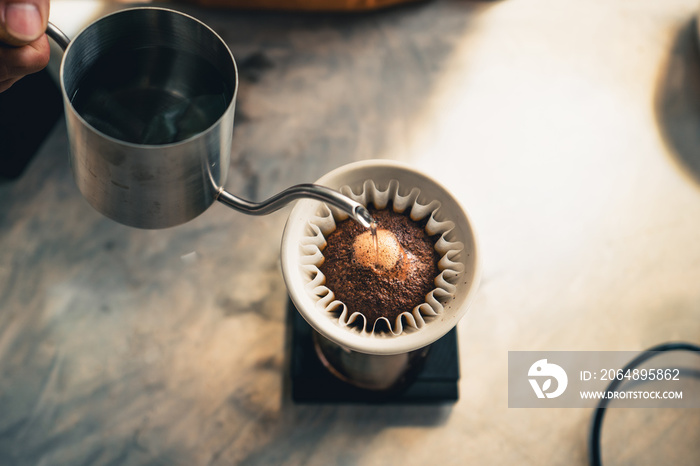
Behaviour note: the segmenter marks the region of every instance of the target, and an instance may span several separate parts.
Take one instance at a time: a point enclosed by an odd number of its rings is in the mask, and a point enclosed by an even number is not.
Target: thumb
[[[43,35],[46,29],[49,15],[49,0],[0,0],[0,41],[10,45],[19,46],[25,45],[34,41]]]

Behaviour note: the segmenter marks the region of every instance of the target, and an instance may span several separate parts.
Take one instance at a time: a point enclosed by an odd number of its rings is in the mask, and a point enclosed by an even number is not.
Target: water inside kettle
[[[233,85],[226,82],[217,68],[200,56],[166,47],[149,47],[112,51],[99,58],[81,78],[71,101],[75,109],[87,123],[106,135],[130,143],[148,145],[158,145],[169,144],[184,140],[205,130],[218,120],[231,102],[233,97]]]

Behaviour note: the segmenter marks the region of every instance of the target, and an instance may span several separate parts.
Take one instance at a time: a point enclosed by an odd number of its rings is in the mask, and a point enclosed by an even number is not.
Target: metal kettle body
[[[345,211],[353,218],[368,227],[372,218],[364,207],[337,192],[321,186],[307,184],[294,186],[263,202],[252,202],[239,198],[224,190],[229,166],[238,80],[236,62],[225,42],[209,27],[195,18],[173,10],[146,7],[122,10],[99,19],[86,27],[71,41],[50,22],[47,32],[64,50],[60,71],[60,80],[71,152],[71,164],[76,184],[84,197],[99,212],[120,223],[139,228],[154,229],[170,227],[184,223],[201,214],[216,200],[245,213],[257,215],[267,214],[300,197],[313,198],[327,202]],[[221,109],[208,117],[211,123],[206,127],[178,140],[154,143],[129,140],[99,128],[74,106],[74,98],[84,85],[95,62],[108,60],[115,54],[141,56],[145,53],[148,58],[129,61],[135,67],[133,81],[147,90],[168,92],[176,96],[197,85],[197,80],[211,79],[204,70],[180,68],[160,58],[174,49],[177,53],[200,58],[213,67],[228,87]],[[128,126],[130,118],[126,117],[120,125]]]

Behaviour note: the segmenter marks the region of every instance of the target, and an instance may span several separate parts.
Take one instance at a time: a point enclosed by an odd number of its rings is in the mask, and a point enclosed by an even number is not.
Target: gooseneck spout
[[[313,184],[300,184],[291,187],[275,195],[264,201],[256,203],[239,198],[220,188],[216,199],[226,205],[236,210],[253,215],[265,215],[275,211],[295,200],[302,198],[309,198],[325,202],[345,212],[353,219],[366,228],[370,228],[373,219],[368,210],[361,204],[329,188]]]

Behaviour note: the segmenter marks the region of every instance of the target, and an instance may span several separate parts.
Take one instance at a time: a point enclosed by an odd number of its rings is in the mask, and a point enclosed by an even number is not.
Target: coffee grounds
[[[373,328],[377,318],[385,317],[393,324],[397,316],[404,312],[410,312],[417,306],[425,302],[426,294],[436,288],[434,281],[439,272],[438,265],[439,255],[434,247],[437,237],[429,237],[424,229],[427,219],[421,222],[414,222],[407,214],[397,213],[389,207],[380,211],[370,207],[369,211],[378,224],[378,230],[385,229],[391,231],[396,237],[403,250],[401,257],[392,269],[361,265],[354,256],[354,242],[356,237],[368,231],[355,221],[348,219],[337,224],[337,228],[326,239],[327,244],[323,252],[325,260],[320,269],[326,279],[326,285],[334,294],[336,299],[344,303],[350,313],[361,312],[367,319],[368,329]]]

